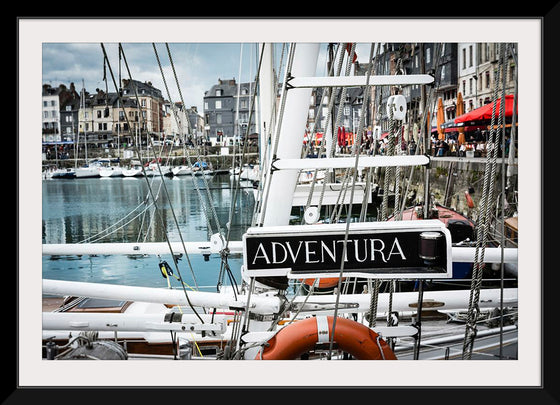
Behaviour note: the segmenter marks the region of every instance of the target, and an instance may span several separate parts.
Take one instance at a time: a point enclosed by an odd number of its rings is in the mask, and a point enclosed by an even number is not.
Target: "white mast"
[[[269,162],[264,161],[265,155],[264,155],[267,143],[268,135],[274,127],[273,112],[275,97],[274,76],[273,71],[272,54],[273,44],[267,43],[265,44],[261,44],[263,54],[262,59],[261,71],[259,80],[260,108],[261,123],[260,126],[260,140],[259,144],[260,160],[262,167],[266,167]]]
[[[283,95],[286,100],[281,123],[277,121],[276,126],[281,125],[279,133],[275,134],[278,138],[276,154],[276,159],[294,159],[300,157],[305,127],[308,115],[310,99],[312,88],[292,88]],[[299,170],[283,170],[274,172],[266,181],[271,183],[264,188],[270,190],[265,202],[266,209],[264,213],[263,226],[288,225],[292,205],[293,191],[296,185]],[[284,80],[290,76],[296,77],[315,76],[319,49],[319,43],[298,43],[295,47],[294,59],[291,71],[288,72],[289,64],[287,64]],[[272,145],[273,149],[275,142],[273,139]]]

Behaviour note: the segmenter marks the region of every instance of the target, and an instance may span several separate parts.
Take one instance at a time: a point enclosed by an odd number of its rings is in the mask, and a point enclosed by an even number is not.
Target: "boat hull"
[[[75,177],[78,178],[95,178],[100,177],[100,173],[98,168],[91,168],[87,167],[89,168],[77,168],[75,172]]]
[[[49,177],[55,179],[73,179],[76,177],[76,173],[74,170],[70,169],[59,169],[52,173],[53,174]]]
[[[99,173],[100,177],[122,177],[123,175],[123,170],[119,167],[109,167],[111,168],[106,168],[100,169]]]

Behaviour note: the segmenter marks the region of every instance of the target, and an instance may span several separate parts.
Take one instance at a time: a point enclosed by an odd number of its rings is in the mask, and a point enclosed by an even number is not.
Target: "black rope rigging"
[[[110,72],[114,86],[117,91],[117,95],[124,112],[124,104],[122,101],[121,95],[118,91],[119,88],[116,83],[108,58],[104,45],[101,42],[101,47],[103,51],[104,57]],[[142,170],[153,202],[155,209],[163,223],[163,218],[161,218],[161,210],[158,210],[157,200],[154,195],[143,165],[142,166]],[[173,253],[173,250],[166,231],[164,232],[165,238],[172,256],[179,278],[182,280],[176,257]],[[181,285],[188,304],[194,313],[203,324],[204,322],[192,304],[190,300],[183,282],[181,282]],[[132,79],[123,49],[122,53],[124,62],[131,80]],[[134,148],[141,162],[141,155],[137,145],[135,143]],[[130,129],[130,123],[126,114],[124,115]],[[136,93],[136,98],[138,102],[138,96]],[[122,47],[120,43],[118,47]]]

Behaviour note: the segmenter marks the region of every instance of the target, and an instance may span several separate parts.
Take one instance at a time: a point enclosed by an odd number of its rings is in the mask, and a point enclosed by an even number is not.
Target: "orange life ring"
[[[318,316],[305,319],[291,324],[283,328],[265,343],[263,350],[259,350],[255,359],[259,360],[292,360],[313,349],[318,342],[330,342],[332,332],[333,316]],[[334,340],[337,344],[339,349],[352,355],[359,360],[397,360],[397,358],[386,342],[374,331],[361,323],[345,318],[337,317],[335,327]]]
[[[467,202],[468,207],[470,208],[474,208],[474,203],[471,196],[470,195],[468,191],[465,191],[465,195]]]
[[[319,278],[319,282],[318,283],[317,288],[323,289],[328,288],[333,288],[338,286],[338,282],[339,278],[337,277],[333,277],[335,278]],[[314,285],[316,279],[303,279],[302,281],[308,286],[310,287]],[[346,280],[342,277],[342,281]]]

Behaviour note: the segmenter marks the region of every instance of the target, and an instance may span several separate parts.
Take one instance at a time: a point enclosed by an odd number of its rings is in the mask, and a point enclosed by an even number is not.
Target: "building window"
[[[221,113],[217,113],[216,116],[216,123],[218,124],[222,124],[222,115]]]
[[[469,94],[472,94],[473,92],[473,80],[471,77],[469,80]]]
[[[490,88],[490,73],[488,70],[486,73],[485,71],[486,81],[486,87],[487,89]]]
[[[220,100],[216,100],[215,104],[215,108],[217,109],[221,109],[222,107],[222,101]]]
[[[473,48],[471,44],[469,47],[469,67],[472,67],[473,65]]]
[[[215,93],[216,96],[219,97],[223,95],[223,90],[221,89],[217,89]]]
[[[466,50],[464,47],[462,50],[462,69],[466,69]]]

